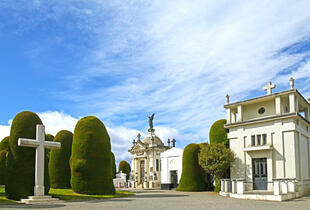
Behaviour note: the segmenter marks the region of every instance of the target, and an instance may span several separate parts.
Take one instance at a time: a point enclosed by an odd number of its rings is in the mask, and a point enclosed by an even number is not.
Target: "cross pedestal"
[[[19,138],[18,141],[18,146],[31,147],[32,147],[36,148],[35,167],[35,179],[34,196],[29,196],[28,199],[22,199],[21,202],[29,204],[32,203],[42,203],[59,200],[58,199],[47,196],[44,195],[44,168],[45,152],[45,148],[50,149],[60,149],[61,145],[59,142],[57,142],[45,141],[45,129],[44,125],[37,125],[36,128],[36,139],[29,139]]]

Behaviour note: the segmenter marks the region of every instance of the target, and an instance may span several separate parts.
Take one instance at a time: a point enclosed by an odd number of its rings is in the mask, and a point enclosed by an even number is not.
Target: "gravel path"
[[[290,201],[280,202],[264,201],[242,200],[222,197],[212,192],[179,192],[173,191],[147,190],[135,190],[136,195],[131,197],[101,200],[95,200],[79,202],[63,202],[51,205],[0,205],[0,209],[19,209],[23,208],[30,209],[44,209],[48,208],[53,209],[103,209],[114,210],[121,209],[132,210],[163,209],[167,210],[174,209],[184,209],[188,210],[193,209],[244,209],[258,209],[256,210],[265,209],[310,209],[310,196]]]

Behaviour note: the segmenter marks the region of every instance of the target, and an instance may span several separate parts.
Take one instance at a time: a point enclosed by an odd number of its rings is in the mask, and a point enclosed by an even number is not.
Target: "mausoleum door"
[[[252,160],[253,180],[253,190],[267,190],[267,162],[266,158],[258,158]]]
[[[177,188],[178,182],[177,171],[175,170],[171,171],[170,172],[171,186],[172,184],[171,188]]]
[[[146,161],[142,160],[140,162],[140,184],[143,184],[144,180],[145,168],[145,162]]]

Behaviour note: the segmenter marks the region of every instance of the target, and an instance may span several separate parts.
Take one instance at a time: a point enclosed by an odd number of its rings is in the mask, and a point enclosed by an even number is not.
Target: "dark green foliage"
[[[198,163],[198,156],[200,151],[200,147],[199,144],[190,144],[185,147],[183,154],[182,169],[182,173],[179,185],[177,188],[178,191],[202,191],[206,190],[205,176],[205,172],[204,171]]]
[[[228,146],[229,142],[228,138],[227,137],[227,129],[223,127],[226,123],[227,122],[226,119],[222,119],[213,123],[213,125],[211,126],[209,134],[210,144],[217,143],[225,142],[223,143]]]
[[[116,169],[115,156],[113,152],[111,152],[111,155],[112,159],[111,157],[112,165],[112,178],[115,178],[116,174]]]
[[[35,148],[23,147],[18,146],[18,139],[21,138],[36,139],[36,124],[42,124],[41,119],[33,112],[26,111],[18,114],[13,120],[11,127],[9,142],[9,149],[7,159],[7,176],[5,189],[7,197],[10,199],[18,200],[22,198],[26,198],[34,194],[35,162]],[[47,156],[45,156],[45,170],[44,177],[45,193],[47,194],[49,190],[49,178],[47,160]]]
[[[71,174],[69,162],[71,154],[73,134],[69,131],[65,130],[61,130],[63,131],[58,132],[54,139],[55,142],[60,142],[61,144],[61,149],[58,150],[54,149],[51,150],[50,155],[49,167],[50,179],[51,187],[54,188],[61,188],[59,189],[71,188],[70,182],[71,176]]]
[[[54,136],[51,134],[46,134],[45,136],[45,140],[48,141],[53,141],[54,140]],[[50,149],[46,149],[47,157],[48,155],[48,161],[50,157],[50,152],[51,150]]]
[[[215,179],[216,182],[215,191],[219,191],[220,181],[220,179],[224,177],[231,164],[234,160],[234,155],[232,151],[223,144],[225,143],[215,143],[211,144],[207,144],[202,146],[201,151],[199,157],[199,163],[204,170],[208,173],[213,175]]]
[[[112,179],[112,162],[110,138],[104,125],[99,119],[93,116],[88,116],[79,120],[74,131],[72,147],[72,153],[70,161],[71,171],[71,185],[74,192],[85,194],[114,194],[115,192]]]
[[[6,167],[7,151],[5,150],[1,150],[0,153],[0,185],[5,185],[6,168]]]
[[[3,150],[4,150],[8,151],[9,147],[9,136],[8,136],[3,139],[2,140],[0,143],[0,151]]]
[[[118,172],[122,172],[121,171],[126,174],[126,179],[129,180],[131,169],[130,164],[126,161],[124,160],[119,163],[119,168]]]

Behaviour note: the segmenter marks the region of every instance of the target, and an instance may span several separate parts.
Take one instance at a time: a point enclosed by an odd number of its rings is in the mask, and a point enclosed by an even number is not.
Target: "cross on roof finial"
[[[268,82],[267,84],[268,85],[264,87],[264,90],[267,91],[267,95],[272,94],[272,88],[273,90],[276,86],[277,85],[270,83],[272,82]]]

